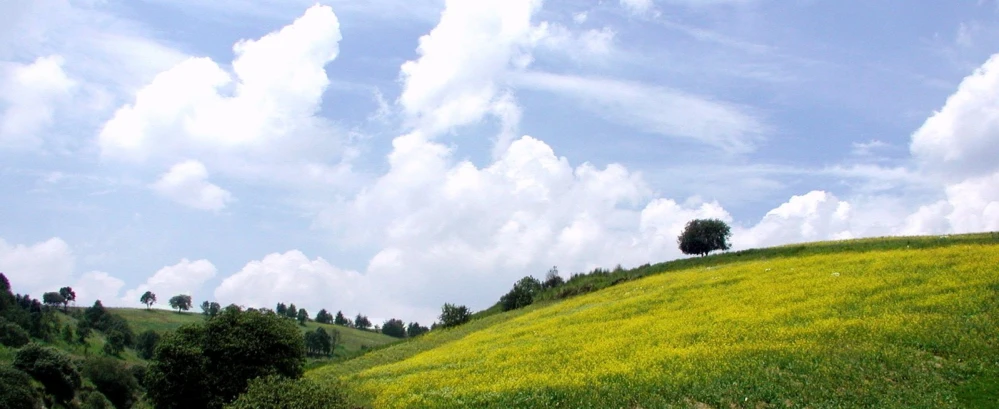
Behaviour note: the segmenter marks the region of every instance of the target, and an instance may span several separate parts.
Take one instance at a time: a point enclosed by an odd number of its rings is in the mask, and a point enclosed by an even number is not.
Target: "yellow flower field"
[[[318,379],[341,379],[362,403],[378,408],[487,407],[647,408],[672,407],[926,407],[999,407],[999,245],[959,245],[934,249],[849,252],[747,262],[656,275],[557,303],[490,317],[450,331],[435,331],[426,337],[375,352],[344,364],[320,368],[307,375]]]

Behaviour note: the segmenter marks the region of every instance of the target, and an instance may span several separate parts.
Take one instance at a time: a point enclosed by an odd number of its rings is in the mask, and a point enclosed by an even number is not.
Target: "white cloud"
[[[324,67],[338,56],[341,36],[337,17],[330,7],[315,5],[292,23],[257,40],[244,40],[233,45],[234,59],[231,73],[209,58],[190,58],[158,75],[137,93],[134,101],[119,108],[101,129],[98,141],[103,158],[136,163],[170,163],[184,158],[211,161],[214,170],[246,177],[250,180],[301,180],[303,175],[317,180],[343,173],[342,169],[325,165],[333,157],[347,158],[346,137],[327,120],[317,116],[325,92],[330,82]]]
[[[43,292],[56,291],[60,288],[70,284],[75,264],[75,258],[68,244],[57,237],[31,245],[12,245],[0,238],[0,271],[6,275],[10,282],[14,292],[31,295],[36,298],[40,298]]]
[[[653,0],[620,0],[621,5],[627,9],[630,12],[634,14],[644,14],[649,12],[653,9],[654,5]]]
[[[93,271],[84,274],[79,278],[75,282],[72,286],[77,297],[76,304],[82,306],[91,305],[97,300],[101,300],[104,306],[119,305],[115,302],[125,284],[122,280],[112,276],[105,272],[97,271]],[[128,303],[124,305],[130,305],[133,303]]]
[[[217,211],[222,209],[232,200],[232,195],[227,191],[209,182],[207,169],[201,162],[190,160],[176,164],[155,183],[151,186],[157,193],[178,203],[195,209]]]
[[[0,78],[6,78],[0,85],[0,101],[3,108],[0,118],[0,148],[38,148],[43,141],[37,134],[52,124],[56,105],[68,97],[75,84],[67,75],[63,69],[64,59],[57,55],[36,58],[31,64],[11,64],[6,67],[0,65]]]
[[[126,292],[120,300],[124,305],[138,305],[141,295],[150,290],[157,295],[159,308],[170,308],[167,302],[173,296],[182,294],[197,296],[203,284],[216,275],[217,271],[216,267],[208,260],[201,260],[191,261],[187,259],[183,259],[178,263],[172,266],[163,267],[150,277],[142,284],[137,287]]]
[[[874,151],[885,148],[890,147],[891,145],[876,139],[871,140],[866,142],[855,142],[851,144],[852,148],[851,153],[856,156],[868,156],[873,155]]]
[[[515,83],[522,87],[545,90],[564,94],[579,102],[585,108],[612,121],[637,128],[643,131],[673,137],[693,140],[713,145],[732,153],[743,153],[751,151],[767,127],[761,120],[740,107],[671,89],[618,80],[536,72],[518,74]]]
[[[323,259],[310,260],[301,251],[293,250],[282,254],[278,253],[271,254],[258,261],[251,261],[238,272],[224,279],[214,292],[214,298],[224,305],[231,304],[272,308],[279,302],[294,303],[300,308],[306,308],[311,316],[323,308],[334,311],[341,309],[345,309],[345,314],[352,314],[346,308],[360,304],[369,297],[363,296],[369,292],[377,292],[378,288],[370,288],[374,283],[362,281],[363,277],[356,272],[339,269]]]

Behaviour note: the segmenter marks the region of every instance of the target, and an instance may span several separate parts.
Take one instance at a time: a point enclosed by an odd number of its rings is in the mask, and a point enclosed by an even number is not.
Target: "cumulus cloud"
[[[38,148],[43,141],[37,134],[52,124],[57,104],[69,96],[75,83],[63,69],[64,59],[56,54],[38,58],[30,64],[10,64],[5,67],[0,64],[0,77],[6,78],[0,85],[0,100],[3,108],[0,118],[0,148]]]
[[[15,292],[28,294],[40,299],[42,292],[56,291],[70,282],[75,266],[75,258],[68,244],[57,236],[48,240],[30,245],[19,244],[15,245],[9,244],[0,238],[0,269],[8,278]]]
[[[321,177],[338,172],[325,164],[329,159],[346,153],[346,139],[329,121],[316,116],[329,83],[324,67],[338,56],[341,36],[337,17],[330,7],[317,5],[310,8],[291,24],[256,40],[242,40],[233,46],[234,57],[231,73],[209,58],[190,58],[159,74],[136,94],[134,101],[119,108],[100,130],[98,144],[105,159],[136,163],[169,163],[183,158],[212,159],[213,166],[220,171],[259,178],[301,179],[302,175]]]
[[[516,76],[516,84],[523,87],[550,91],[566,95],[581,104],[585,108],[612,121],[637,128],[643,131],[678,138],[692,140],[714,145],[732,153],[743,153],[751,151],[767,127],[762,121],[742,107],[671,89],[612,79],[586,77],[538,72],[527,72]]]
[[[319,309],[358,305],[363,298],[360,291],[373,290],[358,272],[339,269],[320,257],[312,261],[300,251],[294,250],[282,254],[276,253],[268,255],[261,260],[249,262],[238,272],[226,278],[214,291],[215,298],[225,305],[232,304],[273,308],[279,302],[294,302],[297,307],[304,308],[314,315]]]
[[[105,272],[97,271],[93,271],[84,274],[76,280],[72,287],[77,296],[76,305],[89,305],[100,299],[104,305],[117,305],[116,300],[125,284],[123,280],[117,278]],[[130,305],[133,303],[128,303],[124,305]]]
[[[217,211],[223,209],[232,199],[231,193],[209,182],[207,168],[200,161],[190,160],[176,164],[155,183],[151,187],[159,194],[178,203],[195,209]]]
[[[207,260],[201,260],[191,261],[183,258],[178,264],[161,268],[142,284],[133,289],[127,291],[120,301],[125,305],[137,305],[142,294],[151,290],[159,299],[158,307],[163,308],[169,308],[167,301],[170,297],[181,294],[196,296],[204,283],[216,276],[217,270],[213,263]]]
[[[634,14],[644,14],[649,12],[653,9],[654,5],[653,0],[620,0],[620,4],[626,9],[630,12]]]

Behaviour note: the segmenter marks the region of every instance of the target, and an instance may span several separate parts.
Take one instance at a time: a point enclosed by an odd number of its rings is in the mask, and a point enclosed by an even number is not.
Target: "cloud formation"
[[[216,211],[223,209],[233,198],[229,192],[212,183],[208,182],[208,171],[202,163],[194,160],[190,160],[176,164],[155,183],[150,187],[157,193],[171,200],[194,209]]]

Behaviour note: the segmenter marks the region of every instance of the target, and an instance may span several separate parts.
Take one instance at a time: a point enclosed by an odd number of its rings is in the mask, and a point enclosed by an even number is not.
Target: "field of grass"
[[[344,380],[360,404],[379,408],[414,407],[470,407],[675,408],[844,407],[911,408],[999,407],[999,246],[992,235],[939,238],[874,239],[762,250],[736,256],[692,260],[685,266],[558,302],[490,316],[449,331],[440,331],[345,362],[312,370],[307,375],[320,380]]]
[[[162,333],[175,329],[185,324],[204,322],[204,316],[199,313],[180,313],[173,311],[153,309],[110,308],[109,311],[126,319],[136,334],[148,330],[152,330]],[[341,334],[341,348],[338,348],[338,353],[350,356],[362,350],[362,347],[374,347],[398,341],[397,339],[378,333],[339,326],[309,322],[305,327],[301,327],[303,331],[314,331],[318,327],[324,327],[327,331],[336,330]]]

